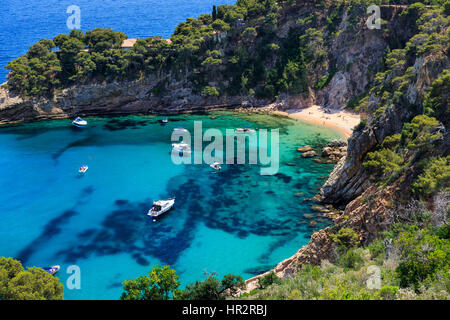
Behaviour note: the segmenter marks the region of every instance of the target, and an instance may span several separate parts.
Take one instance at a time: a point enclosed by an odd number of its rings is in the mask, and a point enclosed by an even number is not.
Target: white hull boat
[[[153,207],[148,211],[148,215],[152,217],[155,222],[155,219],[168,211],[173,207],[175,202],[175,198],[171,198],[171,199],[164,200],[160,200],[155,202],[153,202]]]
[[[86,172],[88,170],[88,166],[87,165],[83,165],[83,166],[79,168],[78,172],[82,174]]]
[[[87,121],[82,119],[83,118],[78,117],[77,118],[73,120],[72,124],[77,127],[85,127],[87,125]]]
[[[184,143],[174,143],[173,145],[172,143],[173,150],[179,152],[187,153],[191,153],[191,149],[189,145]]]
[[[212,163],[214,164],[210,164],[210,167],[218,171],[222,170],[221,169],[221,167],[219,163],[217,162]]]
[[[180,127],[178,127],[174,129],[174,132],[188,132],[188,130],[184,128]]]

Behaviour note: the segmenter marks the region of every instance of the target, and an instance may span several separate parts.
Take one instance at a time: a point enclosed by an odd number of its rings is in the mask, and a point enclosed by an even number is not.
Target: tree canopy
[[[7,300],[63,300],[63,284],[54,276],[40,268],[34,267],[25,270],[20,262],[11,258],[0,257],[0,299]]]

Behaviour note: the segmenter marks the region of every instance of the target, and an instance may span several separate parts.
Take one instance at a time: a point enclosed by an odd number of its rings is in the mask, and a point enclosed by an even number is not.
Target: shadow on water
[[[44,227],[42,233],[23,249],[17,254],[18,258],[22,263],[26,263],[26,262],[34,252],[38,251],[40,247],[44,246],[56,236],[62,232],[62,228],[65,224],[69,223],[70,219],[79,213],[72,208],[65,210],[58,216],[50,220]],[[80,204],[87,202],[87,197],[94,192],[94,188],[90,186],[83,189],[80,193],[80,199],[86,199],[79,203]]]
[[[46,243],[50,241],[52,238],[61,233],[61,229],[62,225],[66,224],[72,217],[78,214],[78,212],[71,210],[67,210],[62,212],[62,214],[55,218],[51,220],[46,224],[42,233],[28,245],[18,253],[18,258],[22,263],[26,263],[30,256],[42,246]]]
[[[72,148],[94,145],[96,138],[92,136],[81,139],[79,139],[66,145],[65,147],[56,152],[52,154],[52,159],[56,160],[64,153],[68,150]]]

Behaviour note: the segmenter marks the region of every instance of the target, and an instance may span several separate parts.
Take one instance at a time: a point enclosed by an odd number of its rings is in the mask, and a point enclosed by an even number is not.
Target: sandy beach
[[[353,129],[360,121],[360,115],[344,110],[326,108],[316,105],[302,109],[293,109],[282,112],[280,110],[279,113],[299,120],[308,122],[323,126],[326,126],[337,130],[347,138],[352,134]]]

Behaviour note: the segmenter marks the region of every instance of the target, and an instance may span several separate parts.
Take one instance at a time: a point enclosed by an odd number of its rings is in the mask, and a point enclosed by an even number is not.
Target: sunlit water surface
[[[65,290],[65,299],[117,299],[121,292],[121,281],[147,273],[152,266],[168,264],[177,270],[182,285],[205,278],[205,273],[216,272],[219,277],[231,273],[248,278],[267,270],[291,255],[308,242],[312,232],[330,224],[329,220],[316,216],[312,218],[319,223],[312,229],[303,214],[316,214],[311,208],[311,203],[301,200],[315,195],[332,169],[332,165],[319,164],[310,159],[303,159],[295,148],[307,144],[318,147],[340,136],[336,132],[290,119],[265,115],[250,115],[222,112],[208,115],[173,116],[167,125],[160,124],[157,117],[88,118],[88,127],[82,129],[72,128],[70,120],[63,120],[26,124],[0,129],[0,219],[0,256],[9,256],[19,259],[27,266],[46,266],[59,264],[62,268],[57,276],[65,283],[68,276],[66,270],[69,265],[78,265],[81,269],[81,290]],[[192,131],[195,120],[202,121],[203,129],[214,128],[222,130],[248,126],[253,128],[280,129],[280,167],[278,175],[262,176],[258,165],[224,165],[218,174],[207,165],[174,165],[170,155],[172,130],[179,125]],[[176,208],[154,223],[146,214],[153,200],[166,198],[176,196]],[[83,164],[88,164],[89,170],[84,176],[76,171]]]

